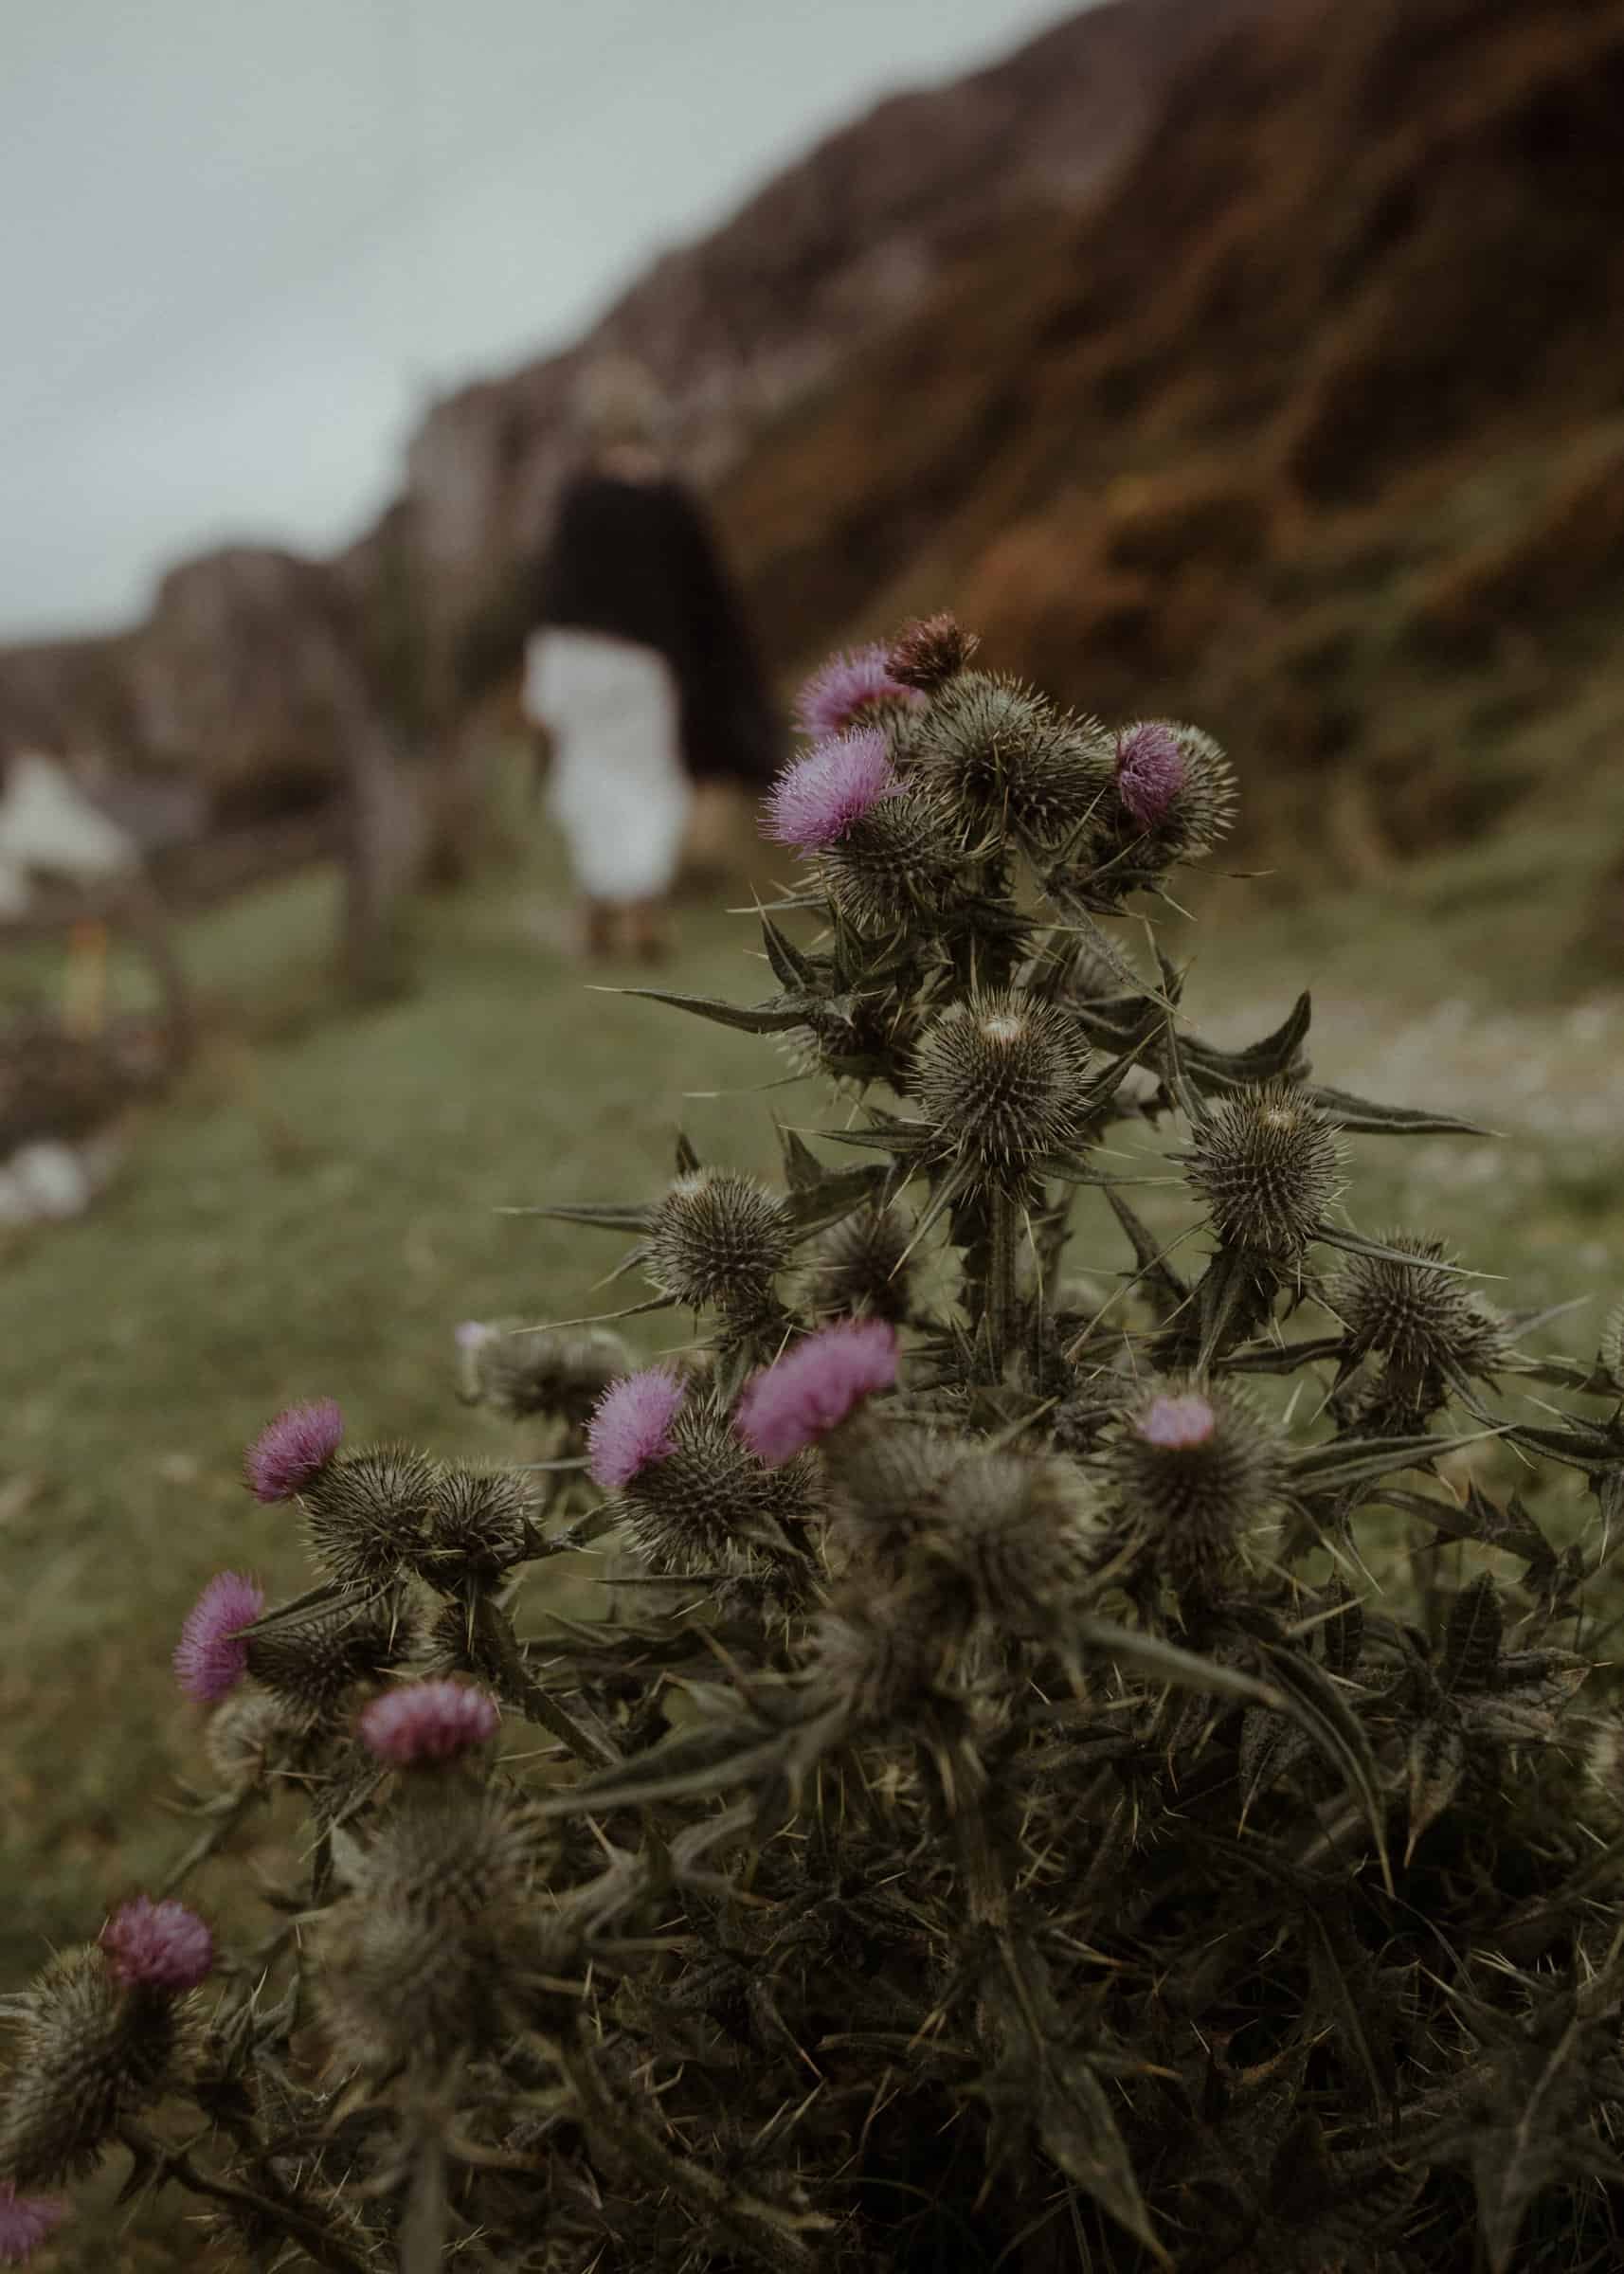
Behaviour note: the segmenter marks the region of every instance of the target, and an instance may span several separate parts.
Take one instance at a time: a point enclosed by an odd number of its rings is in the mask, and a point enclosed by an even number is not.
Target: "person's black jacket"
[[[546,625],[599,632],[654,649],[668,661],[679,692],[681,745],[688,771],[695,780],[731,778],[757,787],[769,779],[780,760],[780,728],[741,601],[698,503],[683,484],[669,477],[639,481],[591,469],[566,483],[548,544],[520,564],[502,597],[470,626],[460,654],[458,678],[463,696],[474,696],[514,667],[527,637]]]

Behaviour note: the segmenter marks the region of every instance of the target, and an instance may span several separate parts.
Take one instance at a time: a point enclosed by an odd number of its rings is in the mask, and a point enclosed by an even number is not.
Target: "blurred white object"
[[[0,1226],[68,1220],[83,1213],[113,1174],[123,1149],[115,1133],[101,1132],[78,1146],[48,1139],[19,1147],[0,1167]]]
[[[568,843],[578,884],[589,898],[607,903],[640,902],[664,896],[676,876],[694,793],[681,758],[677,692],[672,669],[656,651],[596,632],[550,626],[532,637],[527,649],[523,702],[526,714],[553,735],[550,795],[551,812]]]
[[[135,840],[96,806],[62,763],[35,750],[15,753],[6,766],[0,790],[0,915],[21,915],[28,905],[30,877],[43,875],[82,884],[132,874],[140,864]]]

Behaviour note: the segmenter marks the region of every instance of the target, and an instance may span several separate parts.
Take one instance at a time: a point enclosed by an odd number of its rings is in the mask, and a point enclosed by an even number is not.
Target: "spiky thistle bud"
[[[362,2068],[384,2068],[411,2058],[441,2059],[461,2046],[489,2046],[497,2032],[506,1987],[524,1943],[526,1902],[544,1850],[531,1812],[502,1794],[460,1787],[431,1808],[402,1808],[384,1820],[367,1842],[335,1841],[335,1862],[349,1892],[324,1915],[311,1939],[318,2014],[341,2060]]]
[[[1156,1568],[1177,1583],[1211,1583],[1220,1577],[1236,1553],[1273,1514],[1284,1483],[1284,1457],[1276,1433],[1234,1391],[1208,1383],[1173,1381],[1158,1386],[1127,1417],[1105,1455],[1122,1517],[1142,1538]]]
[[[499,1578],[532,1550],[531,1499],[523,1477],[514,1471],[452,1463],[440,1470],[435,1477],[425,1543],[415,1562],[421,1576],[442,1588],[451,1588],[470,1577],[487,1583]]]
[[[839,1549],[858,1562],[898,1578],[915,1563],[914,1550],[920,1535],[934,1519],[941,1491],[964,1455],[957,1440],[943,1433],[892,1421],[878,1413],[859,1416],[823,1441],[823,1463],[828,1483],[830,1538]]]
[[[338,1403],[330,1398],[283,1409],[248,1447],[244,1462],[248,1486],[258,1499],[268,1504],[292,1498],[305,1490],[334,1458],[344,1435],[344,1418]]]
[[[1215,1230],[1225,1243],[1289,1266],[1297,1262],[1342,1188],[1343,1144],[1336,1128],[1300,1087],[1285,1082],[1271,1082],[1220,1100],[1196,1128],[1185,1160],[1187,1183],[1207,1201]]]
[[[1070,1146],[1080,1132],[1080,1100],[1089,1064],[1089,1048],[1071,1012],[1014,989],[976,996],[944,1013],[928,1030],[915,1056],[911,1084],[921,1109],[940,1132],[942,1157],[957,1154],[1001,1189],[1019,1193],[1044,1158]]]
[[[1161,720],[1138,722],[1121,730],[1115,737],[1113,785],[1126,832],[1146,839],[1148,857],[1157,866],[1198,857],[1218,843],[1232,824],[1236,797],[1233,772],[1219,746],[1209,736],[1189,725]]]
[[[52,2198],[19,2196],[9,2181],[0,2184],[0,2265],[20,2265],[26,2262],[55,2229],[66,2214],[66,2205]]]
[[[947,907],[957,891],[958,874],[954,852],[938,806],[909,789],[900,789],[865,811],[817,858],[817,878],[837,911],[859,931],[869,934],[886,932]]]
[[[664,1450],[652,1452],[621,1484],[617,1500],[628,1540],[654,1571],[675,1575],[765,1576],[799,1544],[798,1534],[816,1506],[811,1469],[804,1461],[769,1466],[743,1442],[727,1417],[706,1397],[694,1396],[675,1411],[661,1440]]]
[[[848,1729],[878,1731],[909,1716],[940,1682],[946,1663],[963,1633],[963,1621],[942,1591],[919,1580],[862,1598],[851,1598],[816,1620],[808,1632],[806,1678],[816,1706],[842,1711]]]
[[[840,1425],[866,1399],[894,1384],[898,1348],[894,1329],[883,1320],[839,1322],[805,1337],[745,1385],[733,1418],[738,1436],[756,1457],[776,1467],[787,1461]]]
[[[1412,1263],[1363,1255],[1350,1256],[1329,1290],[1330,1306],[1345,1324],[1348,1353],[1361,1359],[1375,1354],[1384,1361],[1385,1384],[1395,1403],[1406,1412],[1427,1414],[1446,1402],[1452,1375],[1490,1375],[1509,1355],[1503,1326],[1487,1305],[1451,1270],[1443,1242],[1397,1230],[1382,1234],[1380,1244],[1415,1258]]]
[[[0,2100],[0,2167],[15,2186],[48,2185],[92,2168],[119,2120],[154,2101],[192,2042],[193,2016],[189,2000],[158,1985],[122,1985],[107,1952],[98,1946],[69,1950],[52,1960],[10,2011],[19,2042]]]
[[[225,1697],[239,1682],[246,1669],[247,1649],[241,1631],[262,1615],[266,1597],[256,1579],[226,1571],[209,1581],[184,1623],[171,1663],[182,1692],[198,1703],[212,1704]]]
[[[1599,1338],[1598,1361],[1601,1372],[1614,1387],[1624,1392],[1624,1301],[1620,1301],[1608,1316]]]
[[[1087,1584],[1094,1543],[1090,1506],[1080,1474],[1068,1460],[1002,1452],[973,1452],[953,1464],[935,1497],[922,1539],[923,1550],[960,1574],[968,1584],[979,1612],[1003,1632],[1031,1638],[1063,1632],[1067,1610],[1074,1608]]]
[[[900,1324],[907,1316],[910,1301],[912,1228],[908,1218],[896,1206],[865,1204],[821,1235],[811,1248],[807,1268],[808,1293],[814,1313],[822,1319],[860,1314]]]
[[[980,643],[978,636],[965,631],[949,611],[909,623],[892,639],[887,662],[892,677],[906,686],[932,695],[965,668]]]
[[[802,685],[795,706],[796,722],[803,733],[815,740],[844,733],[854,727],[873,725],[886,713],[916,705],[922,700],[916,689],[899,679],[891,670],[886,646],[877,642],[829,657]]]
[[[388,1579],[421,1552],[436,1508],[441,1482],[434,1463],[410,1447],[393,1446],[370,1449],[327,1464],[302,1489],[311,1549],[321,1565],[337,1579],[364,1583]]]
[[[294,1755],[310,1731],[309,1719],[282,1698],[250,1684],[226,1698],[208,1720],[204,1741],[210,1764],[224,1784],[239,1792],[262,1782],[280,1762]]]
[[[573,1423],[583,1422],[608,1382],[635,1363],[629,1345],[611,1330],[602,1327],[532,1329],[514,1322],[500,1324],[468,1321],[456,1331],[460,1395],[467,1403],[483,1403],[514,1419],[547,1414]]]
[[[785,1201],[752,1177],[700,1168],[680,1176],[655,1210],[644,1248],[648,1276],[660,1291],[692,1310],[714,1308],[728,1319],[749,1318],[769,1306],[772,1280],[789,1257],[792,1237],[790,1214]]]
[[[312,1719],[329,1715],[354,1685],[378,1679],[409,1656],[414,1632],[412,1620],[397,1591],[388,1590],[358,1602],[327,1605],[266,1625],[247,1635],[248,1668],[255,1679],[298,1712]]]
[[[1111,781],[1111,752],[1095,721],[1063,718],[1045,698],[1014,682],[968,671],[949,680],[908,736],[909,779],[938,798],[971,835],[1010,823],[1039,844],[1053,845],[1069,837],[1099,804]]]
[[[446,1678],[416,1681],[373,1699],[363,1711],[358,1724],[363,1742],[376,1758],[399,1768],[439,1764],[458,1759],[488,1742],[499,1727],[500,1712],[496,1701],[487,1692]]]

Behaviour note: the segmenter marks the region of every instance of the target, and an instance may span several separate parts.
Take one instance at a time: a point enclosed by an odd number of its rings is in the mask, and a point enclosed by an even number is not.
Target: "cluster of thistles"
[[[1591,1684],[1585,1594],[1624,1518],[1624,1306],[1590,1363],[1539,1356],[1430,1234],[1362,1228],[1345,1201],[1353,1141],[1464,1125],[1315,1081],[1307,996],[1245,1049],[1207,1041],[1186,1011],[1168,873],[1218,844],[1234,818],[1229,765],[1200,729],[1154,717],[1111,730],[977,663],[975,641],[945,615],[834,659],[802,691],[803,747],[767,798],[762,826],[802,863],[761,931],[772,992],[749,1005],[673,996],[684,1010],[772,1038],[843,1092],[827,1128],[786,1115],[779,1182],[703,1163],[684,1138],[664,1188],[551,1210],[620,1236],[663,1355],[640,1356],[612,1322],[467,1321],[453,1331],[458,1396],[526,1432],[521,1466],[484,1466],[352,1438],[332,1398],[282,1411],[247,1450],[247,1487],[303,1533],[316,1583],[280,1604],[236,1567],[208,1580],[180,1631],[172,1666],[219,1785],[173,1883],[260,1814],[254,1870],[277,1905],[270,1934],[216,1965],[210,1928],[166,1886],[0,2005],[0,2265],[32,2256],[63,2216],[61,2187],[120,2149],[140,2183],[192,2191],[228,2264],[547,2265],[552,2273],[910,2274],[922,2265],[1396,2271],[1615,2262],[1624,1983],[1611,1922],[1624,1898],[1624,1718]],[[1539,1482],[1554,1467],[1590,1491],[1597,1521],[1550,1539]],[[1418,1542],[1413,1579],[1390,1546],[1399,1522]]]

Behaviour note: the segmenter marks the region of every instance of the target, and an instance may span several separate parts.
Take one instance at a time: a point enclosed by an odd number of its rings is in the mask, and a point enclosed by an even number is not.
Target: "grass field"
[[[175,1629],[202,1581],[222,1565],[256,1569],[274,1588],[304,1583],[302,1556],[287,1513],[254,1505],[239,1481],[242,1444],[285,1400],[326,1392],[340,1398],[355,1436],[402,1435],[440,1450],[509,1451],[509,1434],[454,1401],[450,1330],[468,1315],[571,1316],[611,1300],[591,1290],[620,1251],[600,1236],[498,1211],[538,1200],[625,1197],[657,1188],[680,1122],[705,1155],[757,1166],[770,1158],[770,1111],[805,1126],[830,1110],[809,1087],[737,1094],[781,1073],[770,1045],[595,992],[536,933],[534,911],[557,900],[558,875],[545,851],[533,865],[424,911],[417,930],[418,990],[362,1018],[331,1009],[320,966],[334,929],[334,879],[315,872],[198,921],[187,954],[208,993],[231,1004],[179,1092],[135,1128],[120,1180],[87,1219],[28,1236],[0,1259],[0,1540],[12,1618],[0,1667],[0,1988],[25,1979],[47,1946],[94,1932],[110,1904],[158,1874],[187,1835],[166,1806],[191,1764],[195,1731],[167,1672]],[[1256,886],[1215,886],[1190,1002],[1199,1024],[1236,1040],[1279,1019],[1300,985],[1313,984],[1325,1022],[1317,1071],[1345,1087],[1480,1113],[1507,1137],[1362,1144],[1348,1205],[1362,1226],[1420,1220],[1540,1303],[1596,1293],[1563,1339],[1589,1349],[1604,1305],[1624,1290],[1624,992],[1578,1001],[1539,915],[1550,873],[1486,852],[1388,893],[1265,911]],[[744,997],[767,990],[748,920],[716,911],[687,914],[672,985]],[[42,2266],[187,2265],[192,2242],[115,2243],[88,2207]]]

